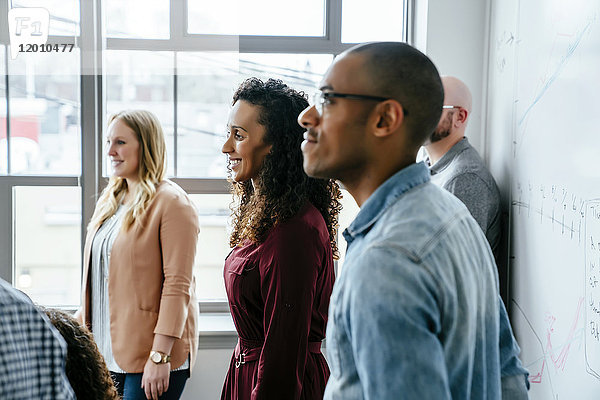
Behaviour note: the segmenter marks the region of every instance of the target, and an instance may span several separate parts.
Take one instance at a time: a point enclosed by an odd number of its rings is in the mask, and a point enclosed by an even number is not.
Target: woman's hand
[[[142,380],[142,389],[144,389],[147,399],[158,400],[158,397],[168,390],[169,382],[169,377],[171,365],[170,362],[162,364],[156,364],[149,359],[148,359],[145,365]]]

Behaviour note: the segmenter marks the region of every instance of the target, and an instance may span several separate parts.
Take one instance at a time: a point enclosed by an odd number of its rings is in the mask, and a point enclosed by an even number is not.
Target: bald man
[[[467,86],[460,79],[450,76],[443,76],[441,79],[444,90],[444,103],[440,121],[425,146],[428,154],[432,182],[452,193],[464,203],[485,234],[497,260],[500,237],[500,197],[498,188],[494,179],[477,152],[469,143],[464,134],[472,107],[472,96]],[[501,318],[500,331],[500,354],[502,382],[502,398],[508,400],[528,399],[528,375],[514,356],[520,351],[514,337],[507,317]],[[502,303],[501,314],[507,314]]]
[[[485,234],[495,256],[497,258],[501,231],[500,222],[500,197],[498,188],[495,181],[477,152],[470,144],[464,134],[472,107],[472,96],[467,86],[457,78],[445,75],[442,79],[444,91],[444,103],[442,115],[436,129],[431,135],[425,147],[428,155],[432,182],[444,188],[460,199],[467,207]]]

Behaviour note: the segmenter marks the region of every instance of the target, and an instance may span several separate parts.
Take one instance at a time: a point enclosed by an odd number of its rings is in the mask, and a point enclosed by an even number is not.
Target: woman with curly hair
[[[194,363],[198,344],[197,329],[198,307],[195,297],[195,284],[192,272],[199,229],[196,211],[188,196],[179,186],[165,178],[166,170],[166,146],[162,127],[154,114],[143,110],[126,110],[110,117],[107,139],[107,154],[111,160],[113,174],[98,201],[88,228],[84,251],[82,307],[77,313],[78,319],[91,329],[121,395],[126,399],[179,399]]]
[[[119,400],[118,394],[104,360],[98,349],[90,331],[84,327],[72,316],[60,310],[42,308],[41,311],[45,312],[53,326],[59,331],[67,344],[66,373],[77,399],[104,400]]]
[[[329,300],[334,281],[333,258],[337,258],[336,233],[341,194],[335,181],[310,178],[303,172],[303,160],[300,147],[304,130],[297,123],[297,115],[309,105],[304,94],[297,92],[278,80],[263,81],[252,77],[241,84],[234,95],[228,125],[228,138],[222,149],[228,156],[234,196],[233,211],[233,229],[230,239],[232,251],[225,261],[224,278],[231,312],[239,337],[220,398],[237,400],[282,399],[321,399],[330,373],[320,349],[327,322]]]

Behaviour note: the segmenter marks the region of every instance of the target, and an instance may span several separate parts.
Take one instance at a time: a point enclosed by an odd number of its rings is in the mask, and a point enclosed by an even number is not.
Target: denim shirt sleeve
[[[500,321],[499,325],[500,329],[500,336],[499,340],[502,383],[504,385],[508,378],[520,375],[521,379],[514,381],[522,383],[519,386],[513,385],[513,391],[518,389],[520,398],[526,398],[527,389],[529,389],[528,372],[523,366],[519,358],[520,349],[513,334],[505,306],[502,300],[499,300],[500,310]],[[503,398],[507,399],[516,397],[504,397],[504,390],[503,392]]]
[[[362,253],[361,258],[369,263],[353,271],[351,280],[355,283],[344,302],[347,328],[351,343],[355,363],[365,399],[379,400],[405,398],[410,399],[451,399],[449,380],[445,365],[444,352],[438,336],[441,330],[440,311],[438,295],[439,289],[434,279],[425,266],[414,261],[392,242],[384,245],[372,246]]]

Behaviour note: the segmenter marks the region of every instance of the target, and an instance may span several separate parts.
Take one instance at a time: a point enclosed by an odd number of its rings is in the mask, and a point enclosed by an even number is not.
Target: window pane
[[[170,176],[174,175],[174,116],[173,91],[174,57],[172,52],[161,52],[108,50],[104,52],[106,90],[105,94],[107,115],[128,109],[142,109],[150,111],[155,114],[161,123],[167,141],[167,172]],[[108,163],[104,163],[104,171],[106,176],[111,173]],[[104,136],[107,133],[105,128]]]
[[[338,266],[337,273],[339,274],[343,266],[347,245],[346,241],[341,233],[351,224],[360,210],[351,194],[346,190],[342,189],[343,198],[341,202],[343,207],[339,215],[339,224],[338,237],[337,241],[340,257],[338,261]]]
[[[403,41],[403,36],[404,6],[404,1],[394,0],[371,0],[367,2],[360,0],[343,0],[342,5],[342,43],[356,43],[372,41]]]
[[[170,38],[170,15],[169,0],[103,0],[103,8],[105,15],[107,37],[118,38],[166,39]]]
[[[243,79],[253,76],[263,79],[274,78],[281,79],[295,89],[312,93],[332,60],[332,55],[290,54],[249,54],[227,53],[178,53],[178,177],[226,177],[226,158],[221,152],[227,120],[233,93]]]
[[[240,54],[240,82],[249,77],[258,77],[264,80],[271,78],[280,79],[293,88],[311,94],[315,91],[324,74],[333,60],[333,56],[329,54]]]
[[[8,162],[8,157],[6,120],[6,89],[5,80],[1,78],[0,83],[0,175],[4,175],[7,174]],[[5,68],[5,53],[6,49],[4,45],[0,45],[0,77],[4,77],[6,75]]]
[[[301,2],[274,0],[223,0],[219,2],[204,0],[188,0],[188,32],[195,34],[253,35],[280,36],[314,36],[318,37],[324,35],[324,20],[325,0],[306,0]]]
[[[39,7],[46,8],[50,15],[49,35],[66,36],[79,36],[80,32],[80,12],[79,8],[80,4],[80,0],[12,0],[13,7]]]
[[[80,104],[80,65],[79,49],[74,48],[72,52],[58,53],[22,53],[14,60],[8,59],[10,113],[11,117],[10,126],[11,174],[66,175],[79,175],[81,168],[80,147],[81,143]]]
[[[200,226],[200,232],[195,261],[194,272],[197,288],[197,296],[199,300],[226,300],[226,294],[224,286],[223,273],[224,260],[231,250],[229,246],[229,236],[230,228],[228,223],[230,214],[229,205],[232,199],[230,194],[192,194],[190,197],[198,210]]]
[[[15,232],[14,251],[16,264],[15,275],[15,286],[29,295],[34,302],[50,306],[78,306],[80,301],[81,259],[81,193],[79,187],[14,187],[15,209],[14,220]]]
[[[178,75],[178,177],[226,177],[226,166],[225,157],[221,152],[221,148],[224,142],[224,133],[234,88],[238,80],[239,62],[239,53],[177,53]]]

